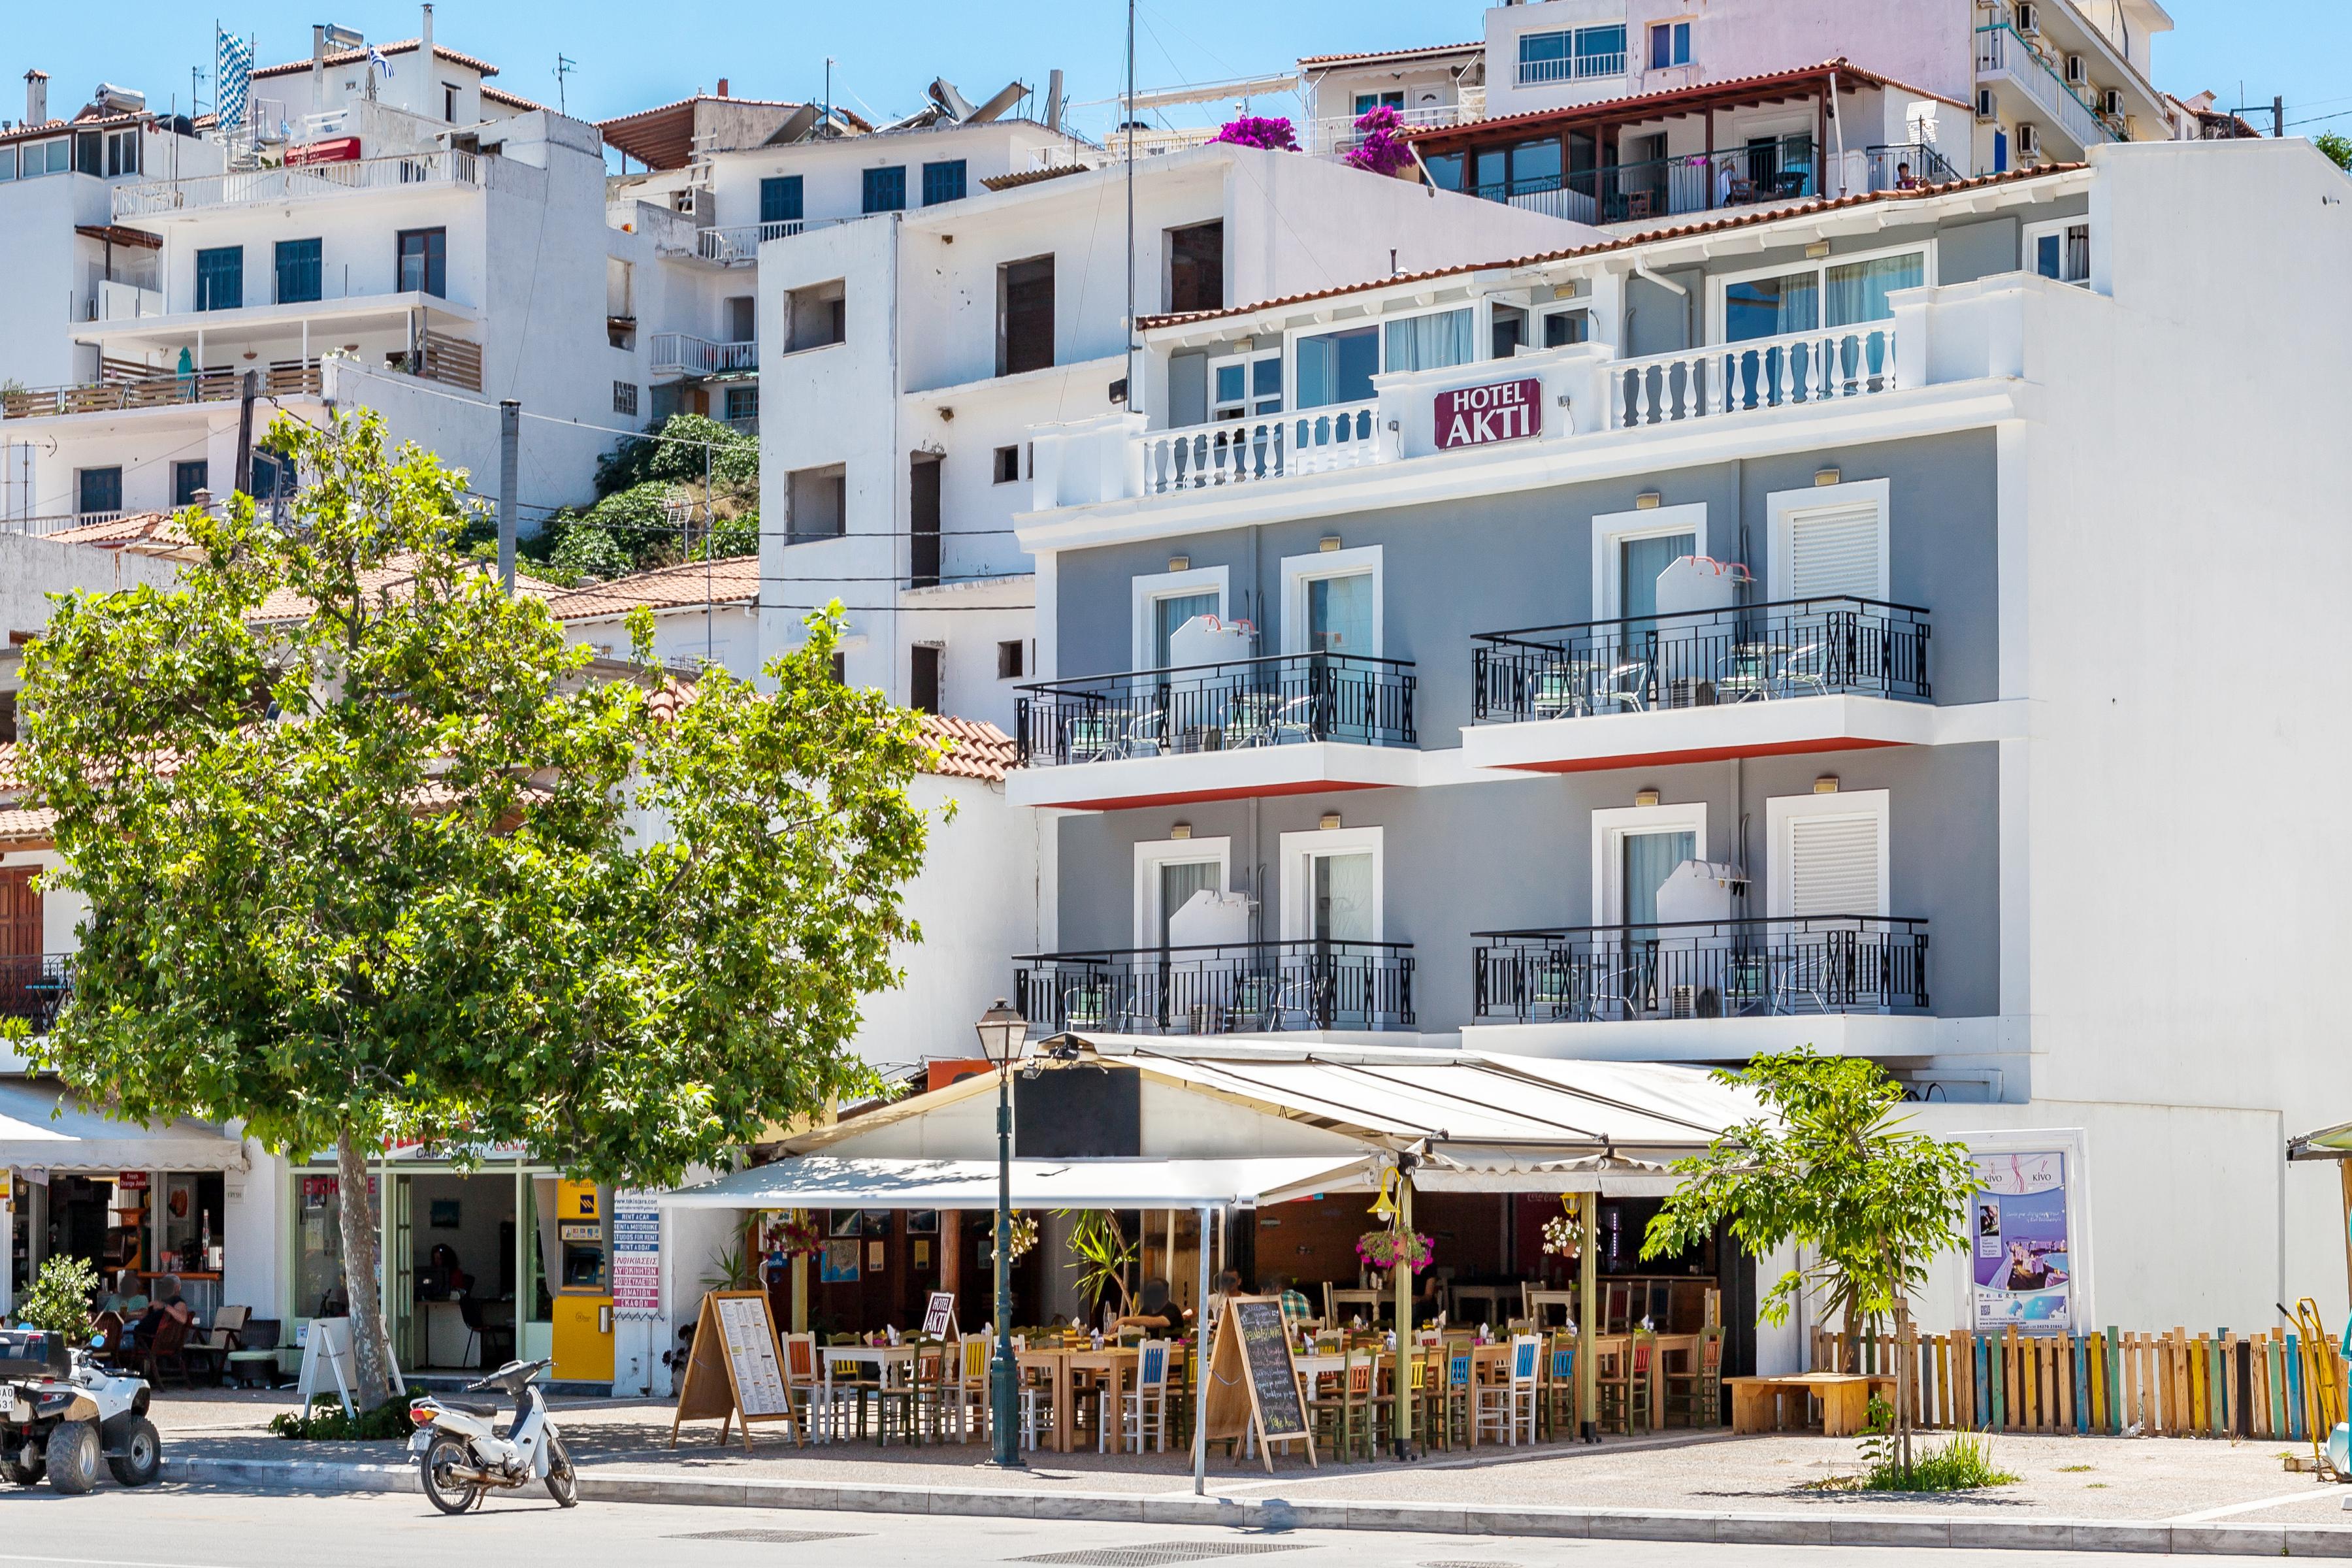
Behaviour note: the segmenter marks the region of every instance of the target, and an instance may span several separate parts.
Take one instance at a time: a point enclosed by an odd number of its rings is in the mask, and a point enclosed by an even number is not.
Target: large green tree
[[[830,678],[838,617],[812,616],[809,637],[755,687],[714,668],[682,685],[648,668],[604,679],[534,600],[509,597],[457,548],[464,479],[412,445],[388,452],[379,419],[360,413],[319,430],[280,420],[271,439],[298,462],[301,489],[282,531],[238,499],[223,517],[183,516],[204,553],[173,589],[64,595],[26,659],[21,716],[26,784],[54,813],[62,867],[44,881],[88,899],[71,999],[37,1051],[68,1082],[136,1117],[236,1118],[274,1150],[335,1152],[360,1393],[372,1405],[388,1394],[367,1161],[389,1139],[523,1143],[572,1174],[654,1184],[868,1081],[848,1047],[863,995],[898,983],[892,944],[919,938],[900,900],[925,847],[926,818],[905,787],[928,753],[916,717]]]
[[[1698,1245],[1725,1225],[1753,1257],[1794,1243],[1813,1254],[1809,1266],[1785,1272],[1760,1298],[1759,1319],[1778,1324],[1809,1291],[1852,1327],[1890,1316],[1895,1326],[1897,1392],[1895,1414],[1903,1467],[1912,1465],[1912,1323],[1910,1303],[1934,1256],[1965,1246],[1961,1222],[1975,1181],[1966,1149],[1905,1128],[1902,1088],[1868,1058],[1821,1056],[1807,1050],[1756,1058],[1745,1068],[1718,1070],[1717,1081],[1755,1090],[1763,1113],[1722,1132],[1704,1153],[1675,1163],[1682,1181],[1647,1228],[1642,1255],[1653,1258]]]

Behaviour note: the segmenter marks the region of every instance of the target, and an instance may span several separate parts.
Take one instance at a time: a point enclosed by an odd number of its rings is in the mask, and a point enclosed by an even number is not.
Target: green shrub
[[[689,556],[693,560],[753,555],[759,552],[760,517],[757,510],[753,509],[732,517],[722,516],[717,519],[707,536],[697,540]]]
[[[1892,1406],[1875,1395],[1870,1400],[1866,1425],[1857,1438],[1863,1468],[1861,1474],[1833,1477],[1807,1484],[1806,1489],[1831,1491],[1948,1492],[2016,1484],[2022,1478],[1995,1466],[1989,1434],[1957,1433],[1943,1447],[1920,1452],[1907,1472],[1902,1466]]]
[[[315,1395],[307,1414],[284,1412],[272,1418],[268,1428],[278,1436],[288,1439],[321,1441],[405,1439],[415,1429],[406,1402],[397,1397],[354,1417],[344,1413],[339,1394],[329,1393]]]
[[[625,438],[599,461],[595,480],[598,496],[608,496],[651,482],[688,483],[699,487],[706,474],[704,442],[711,446],[708,472],[714,489],[734,490],[757,487],[759,466],[759,441],[723,423],[699,415],[678,413],[649,433],[666,438],[656,440]]]
[[[20,1326],[61,1333],[75,1344],[86,1344],[93,1332],[88,1302],[100,1285],[95,1267],[83,1258],[54,1256],[45,1261],[36,1280],[17,1306],[16,1318]]]

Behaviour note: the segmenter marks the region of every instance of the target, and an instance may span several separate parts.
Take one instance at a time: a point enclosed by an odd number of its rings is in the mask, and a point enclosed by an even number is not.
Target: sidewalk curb
[[[1312,1529],[1756,1545],[1831,1545],[2352,1558],[2352,1527],[2159,1523],[2103,1521],[1933,1519],[1805,1513],[1654,1511],[1549,1507],[1508,1509],[1407,1502],[1292,1501],[1089,1492],[1050,1493],[981,1489],[881,1487],[606,1473],[583,1466],[579,1475],[579,1496],[593,1501],[1231,1527],[1259,1531]],[[200,1458],[166,1460],[164,1480],[276,1492],[335,1493],[416,1493],[414,1466]]]

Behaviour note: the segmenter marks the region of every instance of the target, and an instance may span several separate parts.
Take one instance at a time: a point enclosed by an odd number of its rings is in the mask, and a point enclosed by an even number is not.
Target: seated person
[[[445,1243],[436,1245],[431,1251],[431,1265],[439,1274],[448,1298],[460,1300],[468,1294],[472,1278],[463,1270],[453,1247]]]
[[[134,1320],[147,1310],[149,1299],[135,1270],[127,1267],[116,1272],[112,1288],[99,1303],[99,1310],[113,1313],[125,1321]]]
[[[166,1319],[186,1325],[193,1323],[193,1313],[184,1302],[176,1279],[165,1275],[155,1281],[155,1295],[131,1330],[133,1342],[142,1345],[152,1343]]]
[[[1166,1338],[1181,1329],[1183,1313],[1171,1300],[1168,1283],[1164,1279],[1151,1279],[1144,1281],[1139,1289],[1134,1310],[1113,1321],[1113,1329],[1137,1328],[1143,1330],[1149,1338]]]
[[[1443,1312],[1442,1298],[1444,1282],[1434,1272],[1424,1272],[1417,1277],[1415,1291],[1411,1302],[1412,1320],[1416,1326],[1431,1326]]]

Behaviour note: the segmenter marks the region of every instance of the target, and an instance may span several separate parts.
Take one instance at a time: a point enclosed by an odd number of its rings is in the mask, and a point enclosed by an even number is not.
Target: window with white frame
[[[1769,551],[1768,596],[1774,601],[1845,597],[1885,601],[1891,598],[1889,533],[1890,480],[1880,479],[1772,493],[1767,497]]]
[[[1796,268],[1778,268],[1730,275],[1717,281],[1714,288],[1715,335],[1719,342],[1742,342],[1821,329],[1858,325],[1891,318],[1888,296],[1900,289],[1934,284],[1933,247],[1916,246],[1882,252],[1826,259]]]
[[[1220,837],[1139,842],[1134,845],[1134,945],[1139,949],[1170,945],[1169,921],[1202,889],[1223,894],[1229,886],[1231,858],[1229,838]]]
[[[1707,841],[1706,806],[1703,801],[1678,804],[1598,809],[1591,814],[1591,908],[1594,924],[1642,926],[1657,922],[1657,892],[1683,861],[1705,858]]]
[[[1593,619],[1605,620],[1650,616],[1657,613],[1656,580],[1665,567],[1685,555],[1709,555],[1706,503],[1688,504],[1593,516],[1592,552]]]
[[[1649,29],[1649,68],[1661,69],[1688,65],[1691,61],[1691,42],[1692,24],[1687,19],[1653,24]]]
[[[1188,621],[1201,615],[1225,616],[1228,595],[1229,569],[1219,566],[1136,576],[1132,581],[1132,668],[1137,670],[1165,669],[1173,664],[1170,650],[1172,634]]]
[[[1617,23],[1548,31],[1521,33],[1517,39],[1517,83],[1523,87],[1560,81],[1590,79],[1622,75],[1626,69],[1626,25]]]
[[[1382,546],[1367,546],[1283,559],[1283,651],[1286,653],[1332,653],[1380,657],[1382,644]]]
[[[1580,306],[1544,312],[1539,319],[1541,347],[1548,349],[1573,345],[1589,341],[1591,334],[1589,308]]]
[[[1844,915],[1885,917],[1889,911],[1888,840],[1889,791],[1869,790],[1768,798],[1769,911],[1776,919]]]
[[[1280,837],[1284,940],[1381,942],[1384,927],[1382,895],[1383,829],[1375,826],[1285,833]]]
[[[1277,348],[1211,359],[1207,367],[1212,400],[1212,419],[1236,420],[1281,413],[1283,408],[1283,355]]]
[[[1367,325],[1296,337],[1293,347],[1296,384],[1295,405],[1301,410],[1348,403],[1368,402],[1374,396],[1372,379],[1381,370],[1381,334],[1378,326]]]
[[[2066,283],[2087,284],[2091,276],[2090,226],[2086,218],[2055,220],[2025,226],[2023,232],[2023,247],[2026,270]]]
[[[1384,321],[1383,371],[1393,373],[1444,368],[1468,363],[1474,358],[1473,309],[1465,306],[1459,309],[1416,315]]]

